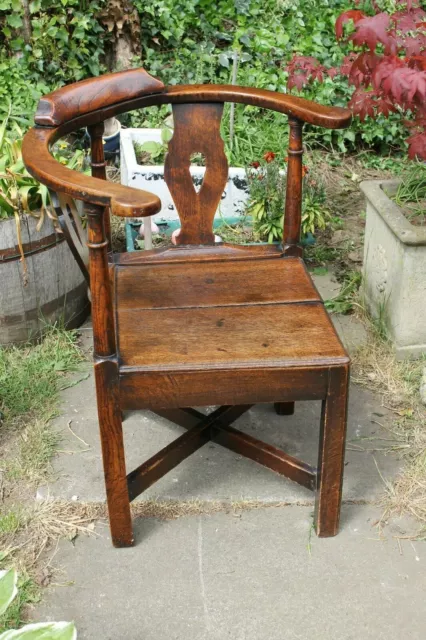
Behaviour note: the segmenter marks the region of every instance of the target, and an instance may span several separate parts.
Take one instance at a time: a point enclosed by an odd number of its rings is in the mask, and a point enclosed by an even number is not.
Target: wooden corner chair
[[[302,189],[302,127],[304,122],[333,129],[349,126],[351,116],[346,109],[324,107],[300,98],[263,90],[233,86],[199,85],[167,87],[140,68],[88,80],[58,90],[41,99],[35,119],[36,126],[26,134],[22,151],[28,171],[57,194],[56,205],[70,197],[84,201],[88,222],[96,391],[111,534],[114,546],[125,547],[134,543],[129,502],[207,442],[214,441],[316,492],[315,526],[318,536],[333,536],[338,532],[343,473],[349,370],[349,360],[301,258],[300,236]],[[211,224],[226,183],[228,166],[219,130],[224,102],[241,103],[269,109],[288,115],[290,131],[283,246],[241,246],[215,243]],[[182,224],[177,247],[127,254],[111,255],[109,211],[118,216],[143,217],[159,212],[162,206],[156,195],[105,181],[105,166],[102,143],[103,120],[130,110],[169,103],[173,104],[174,132],[165,162],[165,176]],[[280,416],[293,413],[295,400],[322,400],[318,465],[317,469],[230,426],[255,403],[273,403]],[[149,409],[185,428],[186,432],[136,469],[126,474],[122,427],[122,410]],[[86,125],[91,135],[92,178],[64,167],[51,156],[50,147],[58,138]],[[189,171],[190,157],[195,152],[204,154],[207,170],[199,193],[194,189]],[[207,416],[190,407],[220,405]]]

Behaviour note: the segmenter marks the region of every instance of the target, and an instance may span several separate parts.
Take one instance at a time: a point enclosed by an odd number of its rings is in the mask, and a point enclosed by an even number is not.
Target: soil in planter
[[[403,214],[412,225],[419,226],[426,226],[426,201],[422,202],[418,202],[406,203],[402,205],[399,205]]]

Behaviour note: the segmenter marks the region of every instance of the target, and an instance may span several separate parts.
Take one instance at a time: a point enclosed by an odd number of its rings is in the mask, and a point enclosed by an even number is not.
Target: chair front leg
[[[103,219],[104,211],[102,207],[86,204],[86,211],[88,219],[88,244],[90,255],[90,277],[92,296],[92,317],[94,337],[94,365],[99,422],[106,490],[113,546],[121,547],[133,545],[133,537],[125,463],[119,388],[118,365],[117,361],[111,287],[110,285],[107,247],[108,243],[105,236],[105,228]]]
[[[112,542],[115,547],[127,547],[133,544],[133,533],[125,462],[124,445],[121,412],[119,404],[118,375],[118,368],[116,363],[110,360],[95,362],[95,374],[98,408],[99,423],[106,491]]]
[[[347,409],[349,374],[349,366],[330,368],[327,395],[322,404],[319,451],[317,489],[315,509],[315,526],[318,537],[329,537],[334,536],[338,533],[340,516],[344,463],[347,417]]]

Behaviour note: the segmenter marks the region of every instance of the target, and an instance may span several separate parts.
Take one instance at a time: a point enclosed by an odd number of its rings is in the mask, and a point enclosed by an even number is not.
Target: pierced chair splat
[[[300,236],[302,191],[302,131],[304,122],[333,129],[349,126],[351,114],[345,109],[325,107],[303,99],[264,90],[222,85],[196,85],[167,87],[141,69],[107,75],[63,88],[42,99],[35,120],[37,125],[24,137],[24,160],[30,173],[64,198],[83,200],[88,222],[88,243],[94,341],[94,364],[100,433],[112,539],[114,546],[123,547],[133,544],[130,502],[174,467],[211,440],[316,492],[315,526],[318,536],[334,536],[338,531],[343,477],[349,367],[349,360],[301,258]],[[249,246],[215,243],[212,222],[227,180],[228,166],[220,131],[224,102],[242,103],[277,111],[289,117],[288,169],[282,246]],[[111,254],[109,213],[127,217],[146,217],[161,211],[161,203],[155,195],[106,181],[102,144],[102,121],[132,109],[171,103],[173,108],[174,130],[165,161],[165,177],[182,223],[176,246],[131,254]],[[299,400],[322,400],[318,467],[311,466],[236,429],[232,424],[256,403],[273,403],[279,416],[291,415]],[[131,472],[126,472],[121,412],[133,409],[149,409],[186,429],[180,437]],[[88,127],[92,138],[92,176],[85,176],[60,165],[50,154],[50,146],[60,137],[83,126]],[[199,192],[193,187],[189,169],[192,154],[202,153],[207,168]],[[207,416],[190,407],[218,406]]]

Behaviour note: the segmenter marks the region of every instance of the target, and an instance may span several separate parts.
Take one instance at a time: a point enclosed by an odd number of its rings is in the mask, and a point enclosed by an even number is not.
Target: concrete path
[[[399,528],[390,531],[387,541],[379,541],[373,524],[379,512],[372,507],[346,506],[343,510],[342,531],[336,538],[318,540],[312,536],[310,553],[308,548],[311,514],[309,507],[288,506],[244,512],[237,516],[229,514],[190,517],[172,521],[139,520],[135,526],[139,544],[132,549],[118,550],[112,548],[106,527],[99,528],[100,538],[78,538],[75,545],[67,541],[61,544],[55,559],[66,571],[64,579],[72,581],[72,586],[51,587],[37,613],[38,619],[76,620],[80,640],[312,640],[423,640],[425,636],[426,614],[424,603],[426,581],[424,545],[401,541],[402,556],[394,535],[402,535]]]
[[[313,494],[266,469],[210,443],[177,467],[138,499],[222,501],[257,500],[265,506],[252,510],[189,516],[167,522],[146,518],[135,522],[136,545],[133,549],[113,550],[106,523],[98,524],[96,537],[61,543],[54,561],[64,569],[64,581],[72,581],[72,587],[50,587],[36,613],[37,619],[75,619],[81,640],[243,640],[374,639],[399,640],[423,638],[426,626],[424,553],[422,544],[396,539],[410,531],[410,523],[393,523],[385,529],[386,539],[379,539],[376,523],[382,512],[377,503],[384,490],[382,477],[391,479],[398,473],[401,463],[395,455],[386,452],[390,445],[389,434],[382,426],[391,418],[378,397],[352,384],[350,393],[349,426],[341,533],[335,539],[319,540],[312,534]],[[93,379],[90,371],[86,379],[64,391],[62,412],[54,426],[62,435],[61,451],[54,461],[57,481],[38,490],[39,497],[51,496],[84,501],[103,501],[104,492]],[[238,420],[237,427],[315,465],[318,445],[319,403],[297,403],[294,417],[276,417],[272,405],[258,405]],[[132,412],[124,422],[128,471],[182,433],[182,429],[148,412]],[[336,327],[350,350],[366,339],[363,327],[351,317],[335,318]],[[335,284],[328,277],[316,279],[325,298]],[[276,500],[287,506],[271,507]]]

